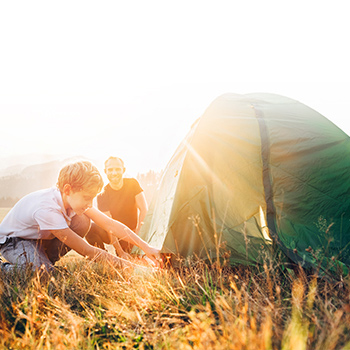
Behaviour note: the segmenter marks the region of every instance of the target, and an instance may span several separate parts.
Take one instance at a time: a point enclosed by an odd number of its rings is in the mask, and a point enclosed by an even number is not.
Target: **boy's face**
[[[65,193],[65,198],[69,208],[73,210],[77,215],[81,215],[82,214],[88,209],[92,207],[93,200],[96,195],[96,193],[88,191],[83,190],[77,191],[73,191],[70,187]]]
[[[120,160],[116,159],[110,159],[106,164],[105,168],[105,172],[109,181],[109,182],[117,184],[122,180],[123,175],[125,171],[123,164]]]

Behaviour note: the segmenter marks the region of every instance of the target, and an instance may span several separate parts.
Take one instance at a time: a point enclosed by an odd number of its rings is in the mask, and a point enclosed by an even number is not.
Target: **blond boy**
[[[93,199],[101,190],[103,186],[102,178],[96,167],[86,160],[64,166],[59,173],[57,187],[34,192],[22,198],[10,211],[0,225],[0,254],[11,264],[22,267],[31,264],[35,268],[43,268],[50,271],[57,260],[72,249],[91,260],[112,263],[121,266],[131,265],[131,263],[117,257],[99,248],[92,246],[83,239],[90,227],[90,219],[110,234],[116,240],[121,238],[140,247],[157,266],[160,258],[160,251],[150,246],[127,227],[119,222],[110,218],[92,206]]]

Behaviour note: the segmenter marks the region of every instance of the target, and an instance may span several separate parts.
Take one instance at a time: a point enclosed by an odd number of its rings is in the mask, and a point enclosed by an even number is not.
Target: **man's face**
[[[125,171],[125,167],[124,169],[123,164],[120,160],[111,159],[106,163],[105,172],[106,174],[109,181],[109,182],[117,184],[122,180],[123,175]]]

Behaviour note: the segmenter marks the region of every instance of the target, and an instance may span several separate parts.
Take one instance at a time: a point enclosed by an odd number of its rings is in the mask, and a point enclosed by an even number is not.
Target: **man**
[[[124,178],[125,168],[123,160],[116,157],[110,157],[105,162],[105,172],[109,181],[102,193],[98,195],[97,200],[99,210],[116,220],[121,222],[138,234],[143,224],[148,208],[144,193],[137,180],[133,178]],[[110,235],[96,225],[92,224],[91,228],[86,237],[87,241],[92,245],[104,248],[104,243],[111,244]],[[113,244],[118,255],[125,258],[128,256],[125,253],[130,253],[133,246],[132,244],[121,239]]]

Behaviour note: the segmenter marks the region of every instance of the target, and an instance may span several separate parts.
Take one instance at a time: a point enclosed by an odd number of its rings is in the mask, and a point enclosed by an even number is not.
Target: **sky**
[[[134,176],[139,172],[164,169],[171,156],[194,122],[215,98],[225,93],[248,93],[263,92],[280,94],[302,102],[328,118],[345,132],[350,135],[350,118],[348,105],[350,93],[350,58],[349,41],[350,25],[347,1],[281,0],[204,1],[181,0],[77,1],[19,1],[13,0],[0,2],[0,114],[1,118],[0,147],[0,167],[6,167],[23,155],[29,160],[32,155],[82,156],[95,161],[98,165],[112,154],[124,158],[128,174]]]

